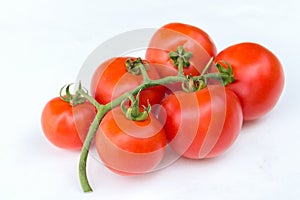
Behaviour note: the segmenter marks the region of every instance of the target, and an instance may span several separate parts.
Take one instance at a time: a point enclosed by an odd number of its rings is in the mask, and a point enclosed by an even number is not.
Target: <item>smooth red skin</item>
[[[228,85],[227,87],[236,93],[240,100],[242,105],[244,120],[253,120],[261,117],[271,111],[276,104],[282,92],[284,85],[284,74],[282,66],[277,57],[270,51],[261,45],[253,43],[239,43],[225,49],[218,54],[215,59],[216,62],[223,60],[229,63],[232,67],[236,81]]]
[[[162,109],[158,116],[161,121],[165,121],[164,126],[169,144],[176,152],[184,157],[194,159],[199,159],[213,157],[220,155],[230,147],[236,139],[242,127],[242,109],[238,98],[233,92],[219,85],[213,85],[194,93],[187,93],[180,91],[175,92],[164,99],[162,103]],[[182,125],[182,129],[178,128]]]
[[[118,97],[126,92],[134,89],[143,83],[143,79],[142,75],[135,75],[127,72],[126,68],[125,63],[128,57],[117,57],[108,60],[101,64],[96,70],[93,75],[91,85],[91,93],[100,104],[106,104],[110,102],[114,99]],[[165,94],[165,88],[162,86],[154,86],[141,91],[140,96],[140,105],[144,105],[147,106],[149,99],[150,105],[159,104],[163,98]],[[160,77],[154,66],[150,65],[147,71],[149,78],[154,79],[159,79]]]
[[[105,115],[96,134],[96,146],[98,154],[105,165],[114,172],[121,175],[136,175],[151,172],[160,162],[163,158],[165,153],[166,141],[165,131],[164,131],[163,127],[152,113],[145,121],[133,121],[126,118],[119,107],[116,107]]]
[[[217,51],[214,43],[208,34],[204,31],[197,27],[191,25],[180,23],[170,23],[165,25],[162,27],[168,29],[172,30],[177,31],[186,35],[190,37],[201,45],[207,52],[211,57],[215,56]]]
[[[211,57],[215,57],[217,51],[214,43],[207,33],[197,27],[186,24],[180,23],[169,23],[160,28],[154,35],[151,39],[149,46],[146,52],[146,59],[151,63],[157,64],[157,68],[161,76],[163,77],[177,74],[177,67],[173,66],[173,61],[170,60],[168,53],[171,51],[176,51],[178,46],[183,46],[186,51],[190,51],[193,55],[190,61],[191,65],[188,67],[183,69],[184,75],[199,75]]]
[[[82,146],[89,129],[90,125],[93,120],[95,116],[95,108],[92,104],[88,102],[81,104],[77,105],[73,107],[68,103],[62,100],[58,96],[49,101],[45,106],[42,112],[41,123],[44,134],[49,141],[54,145],[60,148],[66,149],[75,150],[81,149]]]

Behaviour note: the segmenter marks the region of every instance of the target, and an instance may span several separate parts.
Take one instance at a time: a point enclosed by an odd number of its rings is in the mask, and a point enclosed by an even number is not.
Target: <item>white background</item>
[[[300,25],[299,4],[298,0],[204,1],[175,0],[119,1],[77,1],[13,0],[9,1],[1,0],[0,5],[0,64],[1,68],[0,81],[1,100],[0,107],[1,119],[0,162],[0,199],[9,199],[120,199],[204,199],[208,200],[215,199],[252,199],[295,200],[300,198],[300,148],[299,117],[300,107],[298,75],[299,71]],[[108,39],[123,32],[143,28],[156,28],[173,21],[191,24],[202,28],[213,38],[219,51],[232,44],[244,41],[257,42],[272,50],[280,59],[284,67],[286,78],[286,82],[283,94],[274,110],[260,120],[245,124],[237,141],[225,154],[215,159],[196,161],[181,159],[166,169],[140,177],[121,177],[110,172],[92,158],[88,159],[88,174],[94,193],[85,194],[81,191],[77,174],[78,152],[72,152],[59,149],[48,143],[43,135],[40,125],[40,117],[43,107],[48,100],[56,96],[61,86],[74,81],[84,61],[95,48]]]

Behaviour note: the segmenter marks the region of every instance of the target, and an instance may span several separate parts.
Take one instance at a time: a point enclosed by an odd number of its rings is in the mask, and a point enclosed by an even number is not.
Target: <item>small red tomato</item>
[[[63,100],[59,96],[49,101],[45,106],[42,112],[41,123],[44,134],[49,141],[54,145],[61,148],[74,150],[81,149],[82,146],[89,129],[90,125],[94,118],[96,113],[95,108],[91,103],[87,102],[73,106],[69,103]]]
[[[158,115],[160,121],[165,121],[164,126],[169,144],[178,154],[191,159],[198,159],[218,156],[230,147],[236,139],[241,129],[242,123],[242,112],[239,100],[233,92],[220,85],[212,85],[194,93],[188,93],[181,91],[177,91],[165,98],[162,102],[162,108]]]
[[[254,120],[268,113],[276,104],[282,92],[284,84],[284,74],[282,66],[277,57],[270,51],[266,48],[258,44],[252,43],[239,43],[229,47],[220,52],[215,59],[216,62],[226,61],[227,63],[231,65],[236,81],[228,85],[227,87],[236,93],[240,100],[242,105],[244,120]]]
[[[92,78],[91,89],[91,93],[99,103],[104,104],[111,102],[112,100],[129,91],[134,89],[143,83],[143,78],[141,74],[137,75],[131,73],[127,71],[126,66],[126,60],[134,58],[126,57],[117,57],[108,60],[103,63],[98,67],[94,73]],[[159,104],[163,98],[165,94],[165,90],[163,86],[154,86],[141,91],[140,96],[140,105],[148,105],[148,100],[151,105]],[[160,77],[155,68],[150,64],[147,69],[147,72],[150,79],[159,79]]]
[[[180,23],[169,23],[158,29],[151,39],[148,48],[146,52],[146,59],[151,63],[156,64],[158,71],[162,77],[173,75],[177,75],[177,68],[172,61],[169,56],[169,52],[175,52],[179,46],[182,46],[186,52],[191,52],[192,56],[190,60],[190,65],[183,68],[184,75],[199,75],[203,69],[210,59],[216,55],[216,49],[215,45],[213,41],[206,32],[197,27],[191,25]]]
[[[121,175],[135,175],[150,172],[160,163],[164,156],[166,144],[166,136],[162,125],[151,112],[148,117],[142,121],[133,121],[126,118],[120,107],[116,107],[105,115],[96,134],[96,147],[100,158],[106,166],[114,172]]]

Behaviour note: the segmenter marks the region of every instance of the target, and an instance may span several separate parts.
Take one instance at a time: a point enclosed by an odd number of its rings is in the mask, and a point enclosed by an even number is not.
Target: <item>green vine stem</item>
[[[81,83],[79,83],[79,86],[77,91],[74,95],[70,93],[70,88],[73,83],[66,85],[61,88],[59,94],[60,98],[64,101],[70,103],[70,105],[75,106],[79,104],[81,104],[85,102],[86,100],[79,92],[79,90],[84,90],[87,94],[87,90],[83,89],[81,85]],[[65,90],[65,95],[62,94],[63,90]]]
[[[84,192],[92,192],[92,189],[90,185],[87,177],[86,168],[87,158],[90,146],[95,134],[102,119],[106,113],[106,112],[108,112],[101,109],[99,109],[91,125],[86,138],[84,142],[80,156],[79,165],[79,176],[81,185]]]
[[[117,98],[110,102],[104,105],[100,104],[84,90],[80,86],[77,92],[79,94],[86,99],[92,103],[97,109],[97,114],[90,127],[86,138],[80,155],[79,166],[79,177],[82,188],[84,192],[92,192],[92,189],[89,183],[87,176],[86,167],[87,159],[91,143],[95,135],[103,117],[104,117],[107,112],[116,107],[129,98],[136,95],[141,91],[149,87],[168,84],[178,82],[185,82],[191,79],[195,81],[200,80],[204,80],[206,83],[206,79],[211,78],[221,81],[226,80],[227,85],[230,81],[234,81],[231,68],[229,69],[222,68],[219,73],[213,73],[201,74],[200,76],[190,77],[188,78],[183,75],[182,71],[183,67],[187,67],[191,54],[179,48],[178,52],[179,58],[178,63],[177,61],[179,71],[178,75],[174,76],[168,76],[160,79],[154,80],[150,80],[147,75],[146,70],[146,66],[141,62],[135,63],[137,69],[134,69],[135,72],[140,72],[144,78],[144,82],[140,85],[134,89],[123,94]],[[206,69],[212,63],[212,58],[208,63]],[[128,61],[128,67],[132,66]],[[175,53],[173,56],[176,57]]]

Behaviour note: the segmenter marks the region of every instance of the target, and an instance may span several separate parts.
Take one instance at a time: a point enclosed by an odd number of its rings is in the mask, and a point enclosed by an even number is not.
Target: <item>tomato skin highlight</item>
[[[191,65],[187,68],[183,68],[184,75],[199,75],[211,57],[215,57],[217,51],[215,45],[213,41],[208,34],[199,28],[191,25],[180,23],[170,23],[161,27],[153,36],[149,44],[149,46],[146,52],[146,59],[151,63],[156,64],[158,71],[162,77],[173,75],[176,75],[178,70],[170,59],[168,54],[172,51],[176,51],[179,46],[183,46],[184,49],[192,53],[192,57],[190,61]]]
[[[143,83],[143,79],[142,75],[135,75],[127,72],[125,64],[127,59],[131,57],[116,57],[108,60],[101,64],[96,70],[93,75],[91,85],[91,93],[100,104],[106,104],[110,102],[124,93],[133,89],[137,87]],[[148,106],[148,100],[151,105],[159,104],[163,98],[165,94],[165,88],[162,86],[154,86],[141,91],[140,96],[140,105]],[[148,75],[150,79],[159,79],[160,77],[155,67],[150,64],[147,71]]]
[[[62,149],[77,150],[81,149],[84,141],[89,129],[90,125],[94,118],[96,113],[95,108],[91,103],[87,102],[75,106],[71,106],[70,103],[63,101],[60,97],[56,97],[49,101],[45,106],[42,112],[41,119],[41,123],[44,134],[50,143]]]
[[[194,93],[187,93],[180,91],[175,92],[164,99],[162,103],[162,108],[157,116],[161,121],[165,121],[164,126],[169,144],[178,154],[184,157],[194,159],[199,159],[213,157],[220,155],[230,147],[236,139],[241,129],[243,120],[241,106],[238,98],[233,92],[219,85],[213,85]]]
[[[284,74],[282,66],[277,57],[268,49],[258,44],[246,42],[233,45],[225,49],[218,54],[215,59],[216,62],[223,60],[231,65],[236,81],[228,85],[227,87],[236,93],[240,100],[242,105],[244,120],[254,120],[259,118],[271,111],[276,104],[282,92],[284,85]]]
[[[151,112],[147,119],[143,121],[134,121],[127,119],[122,112],[120,107],[117,107],[107,113],[100,124],[99,128],[96,135],[96,147],[100,158],[107,167],[114,172],[121,175],[137,175],[151,172],[160,162],[163,158],[165,153],[166,141],[165,131],[164,131],[163,127]]]

